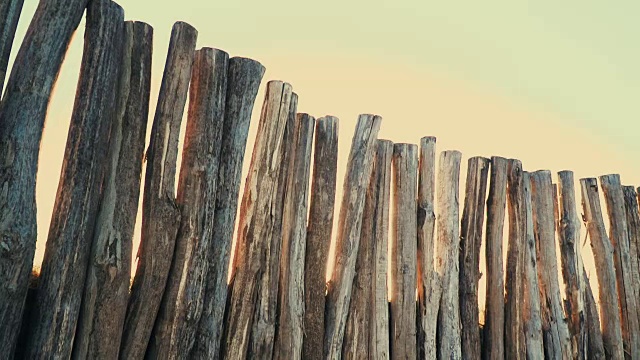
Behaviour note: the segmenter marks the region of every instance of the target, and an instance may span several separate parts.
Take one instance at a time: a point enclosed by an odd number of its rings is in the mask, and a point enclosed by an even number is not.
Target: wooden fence
[[[319,118],[297,112],[298,97],[288,82],[268,81],[244,192],[240,198],[241,175],[252,110],[265,70],[260,63],[210,48],[196,49],[197,30],[184,22],[174,24],[148,147],[144,155],[150,92],[153,29],[145,23],[124,21],[124,10],[110,0],[41,0],[20,48],[0,106],[0,358],[49,359],[303,359],[640,359],[640,214],[636,189],[622,185],[618,174],[575,181],[571,171],[560,172],[554,185],[550,171],[526,172],[518,159],[470,157],[461,217],[459,211],[461,152],[442,151],[436,164],[436,138],[424,136],[417,145],[378,140],[381,116],[360,115],[351,144],[336,230],[333,234],[336,190],[338,119],[331,116]],[[67,48],[86,8],[87,17],[82,64],[56,201],[40,275],[31,275],[36,239],[35,189],[39,147],[48,103]],[[7,0],[0,3],[0,84],[3,80],[23,0]],[[143,164],[146,168],[142,207],[142,236],[136,271],[132,271],[133,238]],[[581,256],[581,221],[586,224],[598,278],[588,279]],[[175,182],[179,129],[189,93],[188,115],[177,188]],[[337,242],[330,281],[325,278],[331,241]],[[487,285],[485,308],[479,309],[479,280],[485,275]],[[599,193],[601,189],[610,225],[607,234]],[[579,219],[575,193],[580,188],[583,219]],[[480,274],[480,257],[485,256],[487,274]],[[599,299],[595,300],[591,283],[598,286]],[[238,241],[231,261],[234,235]]]

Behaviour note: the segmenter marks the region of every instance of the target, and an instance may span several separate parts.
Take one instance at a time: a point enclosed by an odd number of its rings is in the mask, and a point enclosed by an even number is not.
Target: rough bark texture
[[[605,359],[606,355],[603,340],[603,335],[597,305],[586,272],[583,267],[583,278],[585,285],[585,323],[588,340],[588,356],[585,358],[592,359]]]
[[[316,360],[322,359],[323,352],[326,279],[326,272],[330,242],[332,235],[335,199],[338,145],[338,118],[327,116],[316,120],[314,147],[314,155],[310,201],[309,220],[307,230],[307,242],[305,260],[305,287],[304,292],[305,300],[303,354],[303,359]]]
[[[630,256],[631,262],[633,269],[633,276],[634,294],[637,302],[640,301],[640,275],[638,251],[640,250],[640,214],[638,204],[637,193],[633,186],[623,186],[623,191],[628,231],[629,236]]]
[[[173,27],[152,129],[150,142],[146,155],[147,164],[143,199],[141,241],[137,256],[138,262],[127,311],[121,349],[121,358],[138,359],[144,357],[165,288],[173,257],[176,237],[180,222],[180,212],[175,201],[175,177],[179,135],[190,80],[197,35],[197,31],[186,23],[178,22]]]
[[[8,68],[8,63],[16,30],[22,9],[24,0],[7,0],[0,3],[0,97],[1,97],[5,79]]]
[[[580,179],[581,187],[583,215],[588,233],[594,257],[599,287],[599,303],[603,342],[605,353],[607,359],[624,359],[624,353],[620,315],[618,308],[616,276],[614,265],[614,250],[605,229],[600,202],[597,182],[595,178]]]
[[[256,353],[251,344],[255,329],[254,324],[265,320],[258,318],[271,309],[260,309],[264,302],[263,297],[269,284],[265,280],[272,253],[279,252],[272,248],[279,245],[280,239],[276,242],[272,241],[273,229],[276,225],[274,219],[281,210],[278,195],[279,176],[281,167],[286,168],[282,158],[283,148],[290,144],[283,143],[285,129],[292,104],[292,89],[289,84],[278,81],[268,82],[250,167],[241,206],[238,230],[238,243],[233,265],[233,286],[231,290],[225,334],[226,338],[223,358],[234,359],[243,359],[248,356],[263,357],[270,357],[272,353]],[[274,301],[272,310],[276,310]]]
[[[324,357],[333,359],[340,357],[351,295],[357,255],[359,247],[363,210],[366,194],[362,189],[366,189],[370,180],[370,174],[373,164],[376,140],[382,120],[380,116],[364,114],[360,115],[357,123],[347,164],[347,173],[345,177],[336,241],[336,256],[333,273],[328,284],[328,292],[326,300]]]
[[[487,205],[486,246],[485,250],[487,278],[484,332],[482,351],[482,359],[493,360],[504,360],[504,332],[505,326],[503,252],[503,233],[507,192],[507,176],[508,162],[505,158],[493,156],[491,160],[491,175]]]
[[[283,214],[282,248],[280,263],[279,292],[279,311],[278,324],[274,354],[275,359],[301,359],[304,329],[304,266],[306,247],[306,237],[308,202],[309,179],[311,164],[311,156],[315,119],[307,114],[297,114],[294,130],[293,148],[288,175],[288,181]]]
[[[411,144],[395,144],[393,155],[393,184],[392,241],[390,257],[391,263],[391,274],[392,288],[390,325],[391,333],[391,354],[393,359],[416,359],[416,295],[417,259],[416,255],[417,249],[416,237],[417,231],[417,206],[416,202],[417,194],[418,146]]]
[[[633,359],[640,359],[640,328],[638,322],[638,312],[633,281],[638,277],[634,272],[631,260],[629,238],[623,193],[619,175],[618,174],[600,176],[600,181],[606,202],[609,221],[610,240],[614,250],[614,261],[618,294],[618,300],[621,318],[621,324],[623,340],[625,351]]]
[[[109,137],[115,113],[124,31],[124,11],[120,6],[108,0],[93,0],[88,9],[83,58],[60,178],[42,266],[36,305],[31,317],[27,349],[27,358],[70,357],[79,313],[91,246],[91,239],[93,235],[102,195],[102,187],[107,167],[102,158],[109,150]]]
[[[204,304],[205,279],[209,265],[207,256],[212,245],[212,227],[215,209],[222,129],[224,119],[227,82],[228,54],[220,49],[204,48],[195,52],[190,87],[189,108],[178,187],[177,204],[181,212],[181,221],[176,240],[172,263],[162,300],[147,351],[146,359],[179,359],[190,352],[194,344],[196,332]]]
[[[116,114],[112,127],[109,153],[106,160],[108,168],[103,189],[103,196],[93,239],[82,304],[72,357],[80,359],[117,359],[129,295],[133,235],[137,212],[149,106],[153,31],[150,25],[139,22],[126,22],[121,73],[117,100]]]
[[[461,339],[462,357],[466,359],[480,358],[481,352],[481,342],[479,326],[478,285],[480,278],[480,251],[485,212],[485,204],[487,184],[487,178],[490,160],[482,157],[474,157],[469,159],[465,191],[465,200],[461,223],[460,271],[459,280],[460,315],[462,328]]]
[[[36,217],[35,186],[41,137],[49,101],[70,41],[82,17],[88,0],[49,0],[40,2],[33,17],[16,58],[0,107],[0,190],[0,348],[13,354],[33,263],[36,244]],[[1,7],[10,2],[3,1]]]
[[[460,243],[459,220],[459,182],[461,153],[457,151],[444,151],[440,155],[438,175],[437,208],[439,212],[437,218],[437,227],[436,270],[442,280],[442,293],[438,315],[438,350],[438,358],[442,359],[447,358],[451,360],[461,359],[461,329],[459,305],[459,266],[458,268]]]
[[[422,359],[436,359],[437,352],[436,341],[437,319],[441,294],[441,279],[435,267],[434,260],[434,234],[436,217],[434,212],[435,182],[435,159],[436,137],[422,137],[420,144],[418,179],[417,230],[417,251],[418,261],[417,265],[418,275],[417,281],[418,295],[417,328],[417,347],[418,356]]]

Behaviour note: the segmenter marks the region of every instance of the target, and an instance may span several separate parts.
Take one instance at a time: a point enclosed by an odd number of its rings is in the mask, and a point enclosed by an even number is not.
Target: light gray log
[[[308,200],[309,180],[311,164],[311,155],[315,123],[315,119],[307,114],[297,114],[294,130],[293,148],[288,176],[287,190],[283,212],[282,237],[282,244],[280,264],[279,291],[279,314],[274,353],[274,359],[301,359],[304,329],[304,278]]]
[[[619,174],[600,176],[600,182],[606,202],[609,221],[609,237],[614,250],[614,262],[616,273],[616,277],[623,341],[626,353],[634,359],[640,359],[640,326],[638,322],[638,313],[633,280],[639,276],[634,273],[630,257],[629,233],[628,233],[624,200]]]
[[[220,160],[218,173],[215,212],[211,233],[212,238],[208,256],[209,267],[206,279],[206,287],[204,295],[204,305],[191,355],[195,359],[218,359],[220,355],[220,345],[222,341],[224,313],[227,299],[227,277],[239,195],[242,167],[252,110],[265,69],[259,62],[246,58],[234,57],[229,60],[227,81],[225,113],[222,134]]]
[[[21,319],[35,252],[37,235],[35,189],[41,138],[49,100],[69,44],[85,10],[88,0],[50,0],[39,2],[14,63],[0,108],[0,190],[0,275],[0,348],[13,353]]]
[[[623,192],[628,230],[630,250],[630,258],[633,269],[633,286],[637,306],[640,299],[640,267],[638,254],[640,250],[640,214],[636,190],[633,186],[622,186]]]
[[[442,289],[440,276],[436,270],[434,262],[434,235],[436,218],[434,210],[435,184],[435,159],[436,137],[422,137],[420,145],[418,184],[417,224],[418,258],[418,278],[417,282],[418,292],[418,331],[417,338],[418,356],[422,359],[436,359],[437,351],[436,343],[437,319]]]
[[[461,223],[461,235],[459,289],[461,326],[461,340],[462,357],[466,359],[480,358],[481,352],[481,341],[479,325],[478,290],[478,282],[480,278],[480,251],[485,212],[485,204],[487,184],[487,178],[490,160],[482,157],[473,157],[468,160],[467,176],[465,190],[465,200]]]
[[[437,207],[438,211],[437,224],[436,268],[442,281],[442,293],[438,315],[438,358],[442,359],[447,358],[452,360],[461,359],[461,336],[459,302],[459,270],[458,266],[459,260],[460,235],[459,228],[460,224],[459,211],[459,182],[461,153],[457,151],[445,151],[440,154],[438,176]]]
[[[620,315],[618,308],[616,277],[614,265],[613,247],[606,233],[601,208],[597,182],[596,178],[585,178],[580,180],[581,186],[583,215],[590,241],[594,257],[599,287],[599,303],[603,342],[605,353],[607,359],[624,359],[624,353]]]
[[[503,256],[503,233],[507,193],[507,176],[508,162],[505,158],[494,156],[491,160],[491,175],[487,205],[486,246],[485,251],[487,278],[484,333],[482,351],[483,359],[492,360],[504,360],[504,332],[505,324]]]
[[[231,290],[225,334],[224,358],[233,359],[243,359],[249,356],[271,357],[272,353],[254,354],[250,348],[254,330],[254,324],[264,320],[254,317],[261,316],[262,312],[270,309],[256,309],[263,305],[263,292],[269,289],[260,289],[265,283],[266,272],[271,271],[266,267],[270,264],[269,258],[274,251],[273,246],[279,245],[280,240],[272,242],[275,212],[279,211],[278,193],[280,168],[287,168],[282,161],[283,148],[290,144],[283,143],[285,129],[292,104],[292,89],[289,84],[278,81],[270,81],[267,85],[267,90],[264,101],[244,193],[241,205],[238,229],[238,242],[232,270],[233,284]]]
[[[177,22],[173,27],[170,40],[168,53],[151,133],[150,143],[146,155],[147,163],[143,199],[141,241],[138,251],[138,264],[132,286],[125,322],[120,357],[135,359],[142,358],[147,348],[164,291],[173,257],[176,237],[180,222],[180,212],[175,201],[175,177],[179,135],[190,80],[197,35],[197,31],[187,23]]]
[[[117,99],[118,81],[120,77],[124,28],[124,10],[111,0],[95,0],[90,3],[87,13],[87,22],[82,63],[57,194],[40,275],[37,301],[30,320],[27,350],[27,358],[67,358],[71,356],[74,335],[79,314],[93,235],[102,196],[102,189],[107,167],[103,157],[108,153],[110,132],[114,118]]]
[[[73,357],[79,359],[94,359],[98,358],[117,359],[119,351],[129,293],[131,274],[132,243],[137,213],[149,107],[153,32],[153,28],[147,24],[139,22],[126,22],[125,27],[121,77],[119,84],[116,113],[112,127],[109,153],[107,158],[108,168],[103,191],[103,197],[94,234],[91,253],[76,336],[74,343]]]
[[[363,211],[366,194],[362,189],[366,189],[370,180],[370,174],[373,164],[376,140],[382,120],[381,116],[362,114],[358,119],[347,164],[347,172],[344,182],[338,229],[336,240],[336,256],[333,273],[328,284],[326,303],[324,358],[335,359],[340,357],[351,295],[357,255],[359,246]]]
[[[5,79],[8,68],[8,64],[17,26],[23,6],[24,0],[7,0],[0,3],[0,97],[1,97]]]
[[[323,357],[326,275],[328,256],[332,235],[336,186],[336,181],[338,146],[338,118],[330,116],[326,116],[316,121],[314,148],[314,157],[310,201],[309,220],[307,230],[307,241],[305,261],[305,287],[304,291],[305,301],[303,351],[303,359],[318,360]],[[385,282],[386,280],[386,264],[385,266]],[[385,292],[385,306],[387,300]]]

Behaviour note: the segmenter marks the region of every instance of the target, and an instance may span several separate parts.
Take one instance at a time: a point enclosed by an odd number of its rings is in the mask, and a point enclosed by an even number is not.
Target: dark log
[[[94,234],[90,260],[86,278],[82,305],[74,344],[73,357],[80,359],[94,359],[98,358],[117,359],[119,351],[127,305],[131,278],[132,243],[137,213],[149,107],[153,30],[148,24],[137,22],[125,22],[125,28],[122,67],[117,100],[116,114],[112,127],[109,153],[107,159],[108,168],[103,189],[103,197]]]
[[[622,186],[623,192],[629,238],[630,252],[630,258],[633,269],[633,288],[637,306],[640,299],[640,266],[639,261],[640,259],[638,255],[640,250],[640,213],[638,205],[638,200],[636,191],[633,186]]]
[[[5,79],[8,68],[8,64],[11,51],[18,23],[23,6],[24,0],[7,0],[0,3],[0,97],[1,97]]]
[[[606,359],[603,339],[603,335],[597,306],[590,283],[585,271],[583,270],[583,277],[585,285],[585,323],[588,340],[588,359]]]
[[[69,44],[85,10],[88,0],[47,0],[39,3],[16,58],[0,107],[0,189],[0,277],[0,349],[13,353],[20,323],[35,251],[37,238],[35,189],[40,145],[48,104]],[[11,2],[2,1],[3,5]]]
[[[138,262],[128,305],[121,348],[120,357],[127,359],[140,359],[145,354],[164,292],[173,257],[176,237],[180,222],[180,212],[175,201],[175,177],[179,135],[190,79],[197,36],[197,31],[187,23],[179,22],[173,26],[157,105],[151,132],[150,142],[146,155],[147,164],[143,199],[141,241],[137,256]]]

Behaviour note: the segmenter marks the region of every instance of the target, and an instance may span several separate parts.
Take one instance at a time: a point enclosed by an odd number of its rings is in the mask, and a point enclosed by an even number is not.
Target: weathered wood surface
[[[437,341],[438,345],[437,354],[440,359],[448,358],[452,360],[461,359],[461,336],[459,302],[459,263],[460,234],[459,229],[460,224],[459,213],[459,184],[461,152],[455,151],[444,151],[440,154],[437,187],[437,206],[438,212],[437,227],[436,268],[442,281],[442,293],[438,315],[438,328]]]
[[[24,0],[5,0],[0,3],[0,97],[1,97],[6,75],[8,68],[8,64],[11,51],[18,23],[23,6]]]
[[[288,175],[287,190],[283,212],[283,223],[281,256],[280,260],[278,325],[274,353],[274,359],[301,359],[304,330],[304,279],[308,201],[309,180],[311,167],[311,155],[315,123],[315,119],[307,114],[297,114],[294,130],[293,147]]]
[[[190,352],[194,344],[196,332],[204,304],[205,279],[209,265],[207,256],[212,245],[212,224],[214,220],[222,129],[224,119],[227,82],[228,54],[218,49],[204,48],[195,52],[190,85],[188,115],[177,195],[177,204],[181,212],[181,221],[175,244],[173,259],[161,303],[146,354],[147,359],[180,359]]]
[[[203,309],[191,355],[194,359],[219,359],[223,333],[224,312],[227,300],[227,278],[237,210],[243,162],[252,112],[257,94],[265,69],[259,62],[246,58],[234,57],[229,59],[225,109],[217,183],[215,213],[211,233],[212,238],[208,256],[209,267],[206,277],[206,284]]]
[[[303,359],[316,360],[322,359],[323,354],[326,278],[326,273],[329,249],[332,235],[335,199],[338,146],[338,118],[331,116],[327,116],[317,119],[316,124],[314,146],[314,155],[309,208],[309,220],[307,230],[307,240],[305,260],[305,285],[304,294],[305,300],[303,354]],[[385,282],[386,280],[386,261],[385,263]],[[385,306],[387,300],[385,291]]]
[[[91,253],[84,290],[82,305],[74,342],[73,357],[78,359],[117,358],[119,350],[129,294],[131,276],[132,244],[137,213],[149,107],[153,32],[153,28],[147,24],[139,22],[125,22],[122,66],[116,104],[116,115],[112,124],[110,146],[106,162],[108,167],[103,188],[103,196],[94,233]]]
[[[57,357],[66,359],[71,356],[73,339],[79,315],[85,279],[91,248],[92,239],[102,196],[102,188],[107,168],[103,156],[108,153],[110,132],[115,114],[118,81],[120,76],[124,26],[124,11],[120,6],[109,0],[94,0],[88,7],[83,56],[75,102],[72,114],[58,189],[41,270],[36,306],[32,313],[28,338],[27,358]]]
[[[640,359],[640,327],[638,323],[638,311],[636,303],[634,279],[638,278],[638,274],[634,274],[630,256],[629,233],[628,233],[624,200],[620,178],[618,174],[600,176],[600,181],[606,203],[609,222],[609,236],[614,252],[614,261],[618,294],[618,302],[620,311],[622,334],[625,351],[633,359]]]
[[[272,353],[255,353],[251,345],[255,324],[263,320],[258,318],[266,309],[258,309],[263,303],[262,297],[268,289],[264,289],[266,273],[270,271],[267,267],[271,253],[276,252],[272,247],[279,246],[280,239],[276,242],[272,241],[272,234],[275,223],[276,211],[281,211],[278,195],[280,168],[284,167],[282,158],[283,148],[290,144],[283,143],[285,129],[292,104],[292,89],[289,84],[278,81],[270,81],[267,85],[267,90],[264,101],[244,193],[241,204],[237,248],[233,264],[233,284],[231,290],[225,334],[224,358],[233,359],[243,359],[248,356],[263,357],[271,357]]]
[[[417,336],[417,348],[418,356],[422,359],[436,359],[437,352],[436,341],[437,319],[441,295],[441,279],[435,267],[434,260],[434,238],[436,217],[434,204],[435,192],[435,179],[436,171],[435,167],[436,137],[423,137],[420,142],[420,148],[418,178],[417,229],[417,251],[418,261],[417,265],[418,275],[417,281],[418,297],[417,321],[418,325]]]
[[[188,24],[179,21],[173,27],[159,95],[146,157],[147,163],[143,199],[141,241],[137,256],[138,264],[131,290],[121,347],[121,358],[142,358],[147,348],[164,291],[173,258],[176,237],[180,223],[180,212],[175,201],[175,177],[179,135],[191,74],[197,36],[197,31]]]
[[[462,357],[466,359],[480,358],[481,352],[481,341],[479,325],[478,290],[478,283],[480,279],[480,252],[485,212],[485,204],[487,185],[487,179],[490,160],[482,157],[474,157],[469,159],[465,189],[465,199],[461,223],[461,232],[459,288],[461,327],[461,341]]]
[[[630,254],[630,258],[633,269],[633,283],[634,295],[636,299],[637,305],[640,300],[640,266],[639,264],[640,258],[638,257],[640,249],[640,213],[638,205],[638,199],[636,191],[633,186],[622,186],[623,192],[629,238]]]
[[[544,344],[545,358],[550,359],[568,359],[573,357],[571,347],[571,343],[568,326],[565,320],[557,268],[555,212],[551,171],[542,170],[530,173],[531,185],[531,193],[533,209],[533,219],[535,239],[535,247],[538,262],[537,269]]]
[[[416,359],[416,296],[417,260],[416,256],[417,248],[416,236],[417,232],[417,192],[418,146],[411,144],[395,144],[393,154],[393,192],[393,209],[391,218],[392,238],[391,251],[389,255],[391,263],[391,279],[392,283],[391,308],[390,322],[391,354],[394,359]]]
[[[585,293],[584,297],[585,301],[585,324],[588,341],[588,359],[605,359],[606,355],[603,340],[603,335],[597,306],[589,280],[589,279],[583,267],[583,281],[585,284]]]
[[[14,63],[0,108],[0,176],[0,230],[0,348],[12,354],[18,333],[36,246],[36,210],[35,191],[40,145],[48,104],[70,41],[82,17],[88,0],[50,0],[40,2],[32,19]],[[2,1],[3,5],[10,2]]]
[[[614,265],[614,249],[606,233],[600,202],[597,182],[596,178],[585,178],[580,180],[582,200],[583,216],[586,226],[594,257],[599,287],[599,304],[603,343],[606,359],[624,359],[624,350],[623,345],[620,314],[618,308],[616,277]]]
[[[340,211],[336,242],[336,256],[333,273],[329,282],[326,301],[325,326],[324,357],[332,359],[340,357],[351,295],[357,255],[359,247],[363,210],[366,196],[366,192],[361,190],[367,188],[370,180],[370,174],[373,164],[376,140],[382,120],[381,116],[362,114],[358,119],[347,164],[347,171],[344,182],[343,195]]]
[[[503,234],[507,193],[507,176],[508,162],[505,158],[494,156],[491,160],[491,171],[487,207],[486,244],[485,250],[487,279],[486,292],[484,333],[482,351],[482,358],[490,360],[504,360],[504,336],[505,320],[503,256]]]

